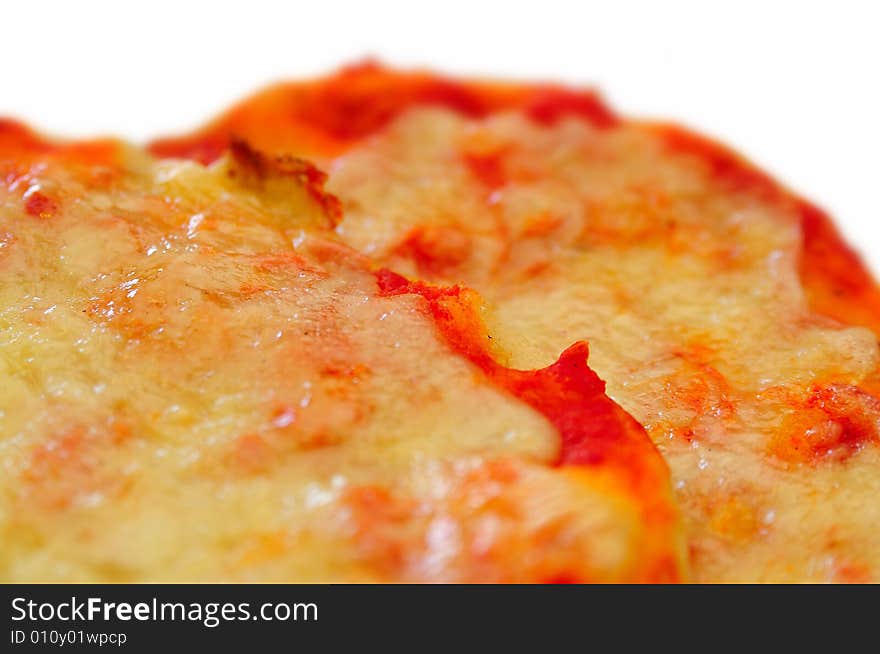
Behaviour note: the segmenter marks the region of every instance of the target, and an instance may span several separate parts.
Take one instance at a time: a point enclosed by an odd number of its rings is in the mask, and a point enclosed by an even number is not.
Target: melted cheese
[[[867,581],[880,579],[880,399],[880,290],[825,216],[722,147],[673,127],[621,121],[590,94],[546,86],[488,85],[385,71],[366,65],[324,80],[270,88],[191,136],[155,142],[149,149],[161,157],[187,157],[212,166],[157,160],[114,143],[52,145],[12,124],[0,123],[0,318],[3,322],[0,445],[0,574],[11,580],[671,581],[685,575],[676,503],[683,514],[691,578],[700,581]],[[602,382],[584,364],[585,344],[609,395],[644,426],[671,469],[674,502],[664,468],[640,427],[604,395]],[[299,159],[266,159],[240,141],[277,155],[309,157],[329,176]]]
[[[476,123],[446,112],[413,109],[368,145],[357,147],[334,162],[330,187],[344,202],[347,216],[337,229],[350,244],[413,275],[466,283],[481,291],[491,306],[490,331],[514,367],[546,366],[565,345],[581,338],[590,342],[594,369],[608,382],[609,394],[645,425],[668,460],[687,521],[692,569],[698,581],[874,579],[880,572],[880,535],[877,531],[880,458],[876,445],[880,402],[858,388],[878,367],[877,337],[868,329],[843,325],[810,312],[798,275],[801,228],[793,210],[760,200],[748,192],[729,192],[710,178],[695,159],[671,156],[652,133],[636,127],[600,132],[577,120],[553,128],[537,127],[513,113]],[[472,157],[489,161],[499,179],[488,181]],[[837,398],[828,404],[814,398],[824,395]]]
[[[650,472],[636,489],[627,470],[597,464],[560,466],[560,434],[550,418],[500,385],[453,346],[459,326],[438,324],[425,298],[413,293],[382,294],[372,262],[341,243],[332,229],[340,217],[336,201],[321,189],[323,174],[299,159],[269,159],[240,144],[212,167],[178,161],[158,161],[122,144],[52,144],[6,122],[0,127],[0,578],[8,581],[608,581],[675,580],[683,574],[682,538],[665,467],[642,429],[598,391],[612,413],[605,430],[627,429],[638,461]],[[476,295],[455,298],[469,338],[485,343]]]
[[[191,137],[156,142],[156,152],[204,157],[207,143],[219,152],[231,132],[273,151],[304,153],[329,171],[328,188],[343,201],[344,217],[335,230],[347,244],[410,277],[472,286],[487,300],[489,330],[504,362],[517,367],[545,367],[574,341],[589,341],[592,367],[608,382],[608,393],[645,426],[669,463],[685,520],[693,577],[704,581],[863,581],[880,579],[880,447],[880,413],[877,334],[880,327],[880,290],[822,212],[790,194],[728,150],[674,127],[623,122],[599,106],[593,94],[556,94],[552,112],[533,110],[548,95],[547,87],[500,87],[389,72],[369,66],[350,70],[318,83],[281,85],[254,97]],[[345,132],[346,118],[358,129]]]

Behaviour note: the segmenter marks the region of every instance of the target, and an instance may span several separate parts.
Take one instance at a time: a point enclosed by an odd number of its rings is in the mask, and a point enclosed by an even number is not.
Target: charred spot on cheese
[[[252,188],[259,193],[262,200],[282,204],[290,202],[291,189],[286,180],[291,179],[295,181],[297,186],[305,189],[308,194],[317,204],[328,221],[331,228],[335,226],[341,217],[341,206],[338,198],[325,191],[324,187],[327,175],[313,164],[303,159],[282,155],[268,156],[254,149],[244,141],[235,139],[231,142],[229,150],[234,164],[228,169],[227,174],[248,188]]]
[[[338,199],[324,189],[326,175],[307,160],[286,156],[270,155],[256,150],[243,141],[234,141],[227,153],[212,165],[217,175],[206,179],[201,170],[189,163],[170,160],[160,164],[159,187],[173,194],[184,193],[203,199],[203,210],[192,215],[197,217],[187,228],[191,233],[206,232],[205,237],[212,236],[222,237],[223,226],[231,221],[237,220],[243,224],[258,221],[290,234],[293,239],[298,229],[333,228],[339,220],[341,209]],[[227,196],[236,196],[237,203],[228,202]]]

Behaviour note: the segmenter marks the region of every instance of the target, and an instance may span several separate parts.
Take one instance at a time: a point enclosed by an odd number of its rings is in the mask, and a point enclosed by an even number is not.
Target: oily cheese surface
[[[577,121],[538,129],[518,116],[501,116],[473,125],[454,115],[423,110],[406,115],[375,141],[337,160],[330,186],[346,205],[346,218],[338,228],[348,242],[409,272],[440,280],[462,280],[482,292],[491,306],[491,333],[514,367],[544,366],[561,344],[582,338],[591,344],[592,365],[608,383],[609,394],[644,424],[668,460],[686,519],[693,573],[699,580],[828,580],[873,579],[880,573],[877,428],[880,423],[880,402],[862,386],[878,369],[877,336],[867,328],[842,324],[810,311],[797,270],[801,231],[794,209],[765,202],[746,191],[729,191],[707,176],[697,159],[670,156],[649,131],[620,128],[606,135]],[[475,141],[500,178],[488,182],[467,151]],[[388,178],[368,174],[385,159],[396,162]]]
[[[45,141],[18,125],[0,122],[0,577],[6,581],[357,581],[672,581],[684,576],[683,542],[666,467],[642,428],[604,395],[599,381],[571,401],[605,411],[599,440],[618,432],[629,445],[626,465],[567,455],[558,418],[535,400],[544,384],[567,389],[565,366],[538,373],[511,371],[496,362],[480,317],[482,301],[474,292],[430,286],[383,291],[380,265],[346,245],[334,230],[341,218],[339,203],[322,189],[323,174],[303,160],[265,156],[243,144],[234,145],[212,165],[156,159],[136,148],[113,142],[63,144]],[[585,346],[574,351],[574,370],[587,372]],[[464,355],[455,345],[466,340],[472,344]]]
[[[398,74],[369,66],[349,70],[327,80],[273,87],[190,136],[156,142],[152,148],[161,154],[210,160],[231,135],[259,142],[264,149],[310,156],[329,173],[327,188],[341,200],[344,215],[334,231],[351,247],[408,276],[446,284],[463,283],[477,290],[487,303],[487,325],[505,365],[534,369],[550,364],[566,346],[581,339],[590,342],[591,365],[608,383],[608,394],[643,424],[667,460],[685,523],[692,577],[701,581],[875,581],[880,579],[880,483],[878,349],[879,307],[877,285],[822,212],[794,196],[727,149],[678,128],[619,120],[592,96],[548,87],[508,87],[453,82],[419,74]]]

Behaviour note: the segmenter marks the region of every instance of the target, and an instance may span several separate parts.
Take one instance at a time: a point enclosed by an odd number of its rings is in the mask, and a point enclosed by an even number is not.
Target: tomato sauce
[[[539,124],[553,124],[568,116],[578,117],[600,128],[614,127],[620,121],[593,91],[573,91],[552,84],[534,85],[455,81],[424,72],[395,72],[370,62],[346,68],[333,76],[308,82],[283,84],[270,88],[237,106],[204,129],[188,136],[155,141],[149,148],[158,156],[189,158],[208,163],[218,158],[234,138],[245,139],[256,148],[274,152],[282,151],[305,152],[310,156],[332,156],[380,130],[404,111],[415,106],[430,106],[450,110],[470,118],[483,118],[493,113],[506,110],[520,111]]]
[[[473,363],[495,384],[539,411],[554,425],[560,436],[562,446],[556,463],[560,465],[601,466],[613,469],[629,481],[634,489],[656,489],[658,484],[665,484],[668,475],[665,464],[641,425],[605,394],[605,384],[587,364],[589,349],[586,342],[577,342],[564,351],[555,363],[540,370],[515,370],[499,364],[493,357],[488,346],[488,338],[474,306],[475,293],[461,287],[443,287],[410,281],[386,268],[376,273],[380,294],[386,296],[409,294],[421,295],[428,303],[428,310],[442,336],[453,349]]]
[[[37,191],[28,194],[25,202],[25,210],[29,215],[40,218],[50,218],[55,214],[58,208],[56,202],[41,192]]]

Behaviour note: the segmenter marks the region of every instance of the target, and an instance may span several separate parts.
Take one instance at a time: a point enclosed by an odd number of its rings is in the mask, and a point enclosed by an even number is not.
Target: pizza
[[[676,580],[682,576],[684,542],[665,464],[640,424],[604,394],[604,384],[587,365],[588,345],[576,342],[551,365],[536,371],[511,370],[498,357],[483,322],[480,296],[466,288],[406,280],[335,238],[341,215],[339,200],[324,190],[325,174],[303,159],[264,155],[237,142],[212,166],[155,157],[122,143],[51,143],[12,123],[0,126],[2,162],[2,360],[2,492],[0,569],[6,581],[436,581],[499,582]]]
[[[462,81],[363,64],[322,79],[271,86],[189,135],[159,139],[143,148],[115,141],[69,142],[47,139],[14,122],[0,122],[0,363],[0,461],[0,578],[17,581],[597,582],[872,581],[880,579],[880,398],[880,289],[826,215],[720,144],[675,126],[622,119],[594,93],[551,85]]]

